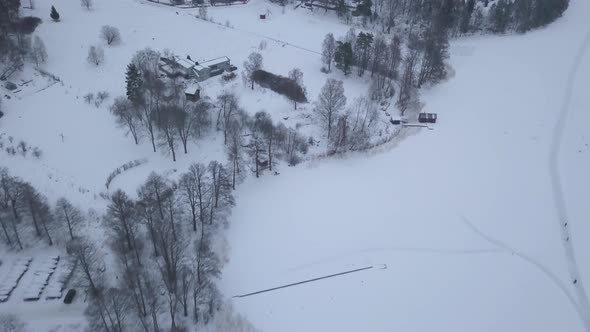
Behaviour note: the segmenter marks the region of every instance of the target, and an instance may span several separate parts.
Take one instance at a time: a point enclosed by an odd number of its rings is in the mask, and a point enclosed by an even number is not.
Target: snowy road
[[[350,156],[345,159],[324,160],[293,169],[281,169],[281,176],[248,180],[240,189],[228,242],[232,244],[230,261],[224,272],[223,289],[230,295],[378,263],[388,264],[388,269],[307,284],[234,301],[236,307],[264,331],[436,331],[585,331],[578,310],[584,308],[581,285],[590,281],[589,244],[580,240],[567,242],[568,261],[564,255],[562,237],[555,218],[568,212],[568,230],[576,240],[590,236],[587,201],[590,196],[590,182],[586,171],[590,163],[587,128],[590,104],[585,90],[590,80],[590,55],[580,47],[585,38],[590,3],[582,0],[574,0],[564,18],[549,27],[526,35],[461,39],[452,45],[452,63],[456,74],[449,81],[425,93],[426,111],[439,113],[439,122],[432,131],[424,130],[391,150]],[[554,182],[545,166],[552,156],[560,156],[553,161]],[[553,188],[564,191],[556,207]],[[457,216],[466,215],[477,232]],[[579,271],[571,268],[575,257]],[[563,90],[569,80],[571,89]]]

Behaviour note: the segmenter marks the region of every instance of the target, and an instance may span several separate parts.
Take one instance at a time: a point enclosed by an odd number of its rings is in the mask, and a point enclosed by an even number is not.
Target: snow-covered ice
[[[462,38],[452,43],[451,61],[455,74],[447,82],[424,93],[425,110],[439,114],[438,123],[399,143],[375,152],[316,162],[302,167],[282,171],[281,176],[248,181],[240,187],[229,233],[231,253],[222,284],[228,295],[235,295],[368,265],[387,264],[387,270],[375,269],[234,300],[235,307],[264,331],[582,331],[584,326],[561,286],[574,295],[574,285],[568,273],[549,175],[549,152],[555,125],[563,102],[568,75],[588,29],[589,2],[574,0],[563,18],[548,27],[525,35]],[[587,130],[589,102],[586,91],[590,74],[590,52],[584,52],[576,75],[558,169],[562,176],[571,237],[585,283],[590,282],[588,209],[590,156],[590,136]],[[499,246],[474,231],[470,224],[483,234],[508,246]],[[530,261],[541,263],[549,271],[543,271]]]

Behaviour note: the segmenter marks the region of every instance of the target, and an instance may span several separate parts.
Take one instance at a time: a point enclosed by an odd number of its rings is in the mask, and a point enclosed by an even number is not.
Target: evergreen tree
[[[360,16],[370,17],[372,14],[372,8],[373,4],[371,0],[363,0],[358,6],[357,4],[356,13]]]
[[[475,0],[467,0],[467,2],[463,8],[459,24],[459,29],[461,33],[466,33],[470,31],[471,29],[471,23],[470,25],[471,20],[475,7]]]
[[[56,22],[60,20],[60,16],[58,12],[57,11],[54,6],[51,6],[51,11],[50,16],[52,20]]]
[[[340,17],[341,18],[346,16],[348,12],[348,9],[346,5],[345,0],[337,0],[336,10],[338,17]]]
[[[567,9],[569,4],[569,0],[536,0],[534,4],[532,9],[531,28],[534,28],[546,25],[552,22],[556,19],[561,16],[563,12]]]
[[[515,25],[516,31],[521,32],[525,32],[531,29],[531,14],[533,7],[533,0],[520,0],[515,3],[514,14]]]
[[[418,77],[418,87],[425,83],[434,83],[438,82],[446,77],[445,60],[449,58],[448,50],[449,46],[446,17],[444,10],[439,10],[433,17],[429,30],[427,31],[423,41],[419,43],[423,51],[423,54],[421,68]]]
[[[143,83],[140,71],[134,63],[132,63],[127,66],[126,77],[126,82],[127,98],[135,105],[141,104],[142,96]]]
[[[335,55],[335,62],[338,68],[342,69],[346,76],[350,73],[351,67],[353,63],[353,54],[352,47],[350,42],[342,42],[338,41],[336,50]]]
[[[504,33],[508,27],[511,12],[510,11],[510,6],[507,0],[499,0],[497,3],[493,4],[490,10],[490,14],[491,28],[493,32],[500,33]]]
[[[370,53],[373,41],[373,34],[369,33],[360,32],[357,37],[357,41],[355,45],[356,64],[358,68],[358,72],[359,76],[363,75],[368,66]]]

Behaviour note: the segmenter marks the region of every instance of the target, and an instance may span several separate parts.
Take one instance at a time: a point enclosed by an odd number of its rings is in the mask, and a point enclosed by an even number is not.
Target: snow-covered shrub
[[[32,154],[35,158],[40,159],[42,155],[42,150],[37,147],[34,147],[33,150]]]
[[[106,45],[115,45],[120,43],[121,41],[121,36],[118,28],[112,26],[106,25],[104,25],[101,29],[100,37],[108,44]]]
[[[93,6],[93,0],[80,0],[81,6],[86,9],[89,10],[91,10]]]
[[[110,94],[106,91],[101,91],[96,94],[96,97],[94,101],[95,107],[100,107],[105,100],[108,99],[109,95]]]
[[[0,331],[7,332],[22,332],[27,331],[25,323],[17,316],[13,314],[8,314],[2,313],[0,316]]]
[[[229,73],[224,73],[222,76],[222,80],[228,82],[234,80],[237,76],[238,75],[234,72],[227,72]]]
[[[87,61],[91,64],[98,66],[104,62],[104,51],[101,46],[90,46],[88,52]]]
[[[304,88],[296,80],[278,75],[260,69],[254,71],[251,76],[251,79],[262,87],[268,88],[275,92],[284,96],[290,100],[300,103],[306,103],[307,99]]]
[[[108,190],[112,181],[121,173],[130,169],[141,165],[147,163],[147,159],[137,159],[139,160],[134,160],[127,163],[117,168],[112,172],[111,172],[107,178],[105,185]]]
[[[87,104],[91,104],[94,100],[94,95],[93,93],[89,93],[83,96],[84,100]]]
[[[20,154],[24,157],[27,155],[29,148],[26,142],[25,142],[21,140],[18,144],[17,147],[18,150]]]
[[[199,10],[199,18],[205,20],[207,20],[208,15],[208,11],[207,7],[200,7]]]

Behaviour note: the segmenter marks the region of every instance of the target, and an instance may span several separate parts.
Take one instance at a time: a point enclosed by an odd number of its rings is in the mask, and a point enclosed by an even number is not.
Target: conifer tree
[[[50,16],[53,21],[58,22],[60,20],[60,16],[58,12],[57,11],[54,6],[51,6],[51,11]]]
[[[336,49],[335,56],[335,62],[338,67],[342,69],[346,76],[350,73],[351,67],[353,63],[353,53],[351,43],[347,42],[341,42],[339,41]]]
[[[141,74],[135,64],[132,63],[127,66],[126,79],[127,98],[135,105],[141,104],[142,94],[142,88],[143,84]]]

